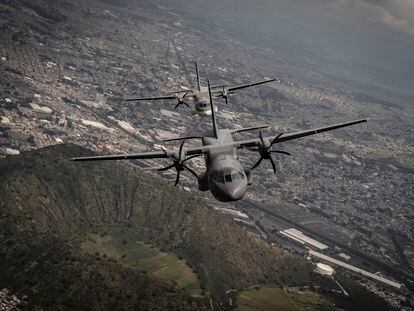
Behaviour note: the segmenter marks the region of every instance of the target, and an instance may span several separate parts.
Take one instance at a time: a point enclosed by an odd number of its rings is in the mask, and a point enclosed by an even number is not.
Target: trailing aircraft
[[[193,106],[191,113],[201,116],[211,116],[211,111],[209,103],[208,87],[201,85],[201,82],[198,69],[197,62],[195,62],[195,69],[197,80],[197,87],[192,89],[173,91],[167,94],[159,96],[141,97],[136,97],[124,99],[128,102],[133,101],[149,101],[156,100],[175,99],[177,102],[174,107],[176,110],[179,106],[184,105],[190,108],[190,100]],[[277,79],[270,79],[241,85],[229,86],[225,84],[221,85],[211,86],[212,94],[215,98],[221,97],[225,99],[226,105],[228,102],[228,96],[242,89],[275,81]],[[216,111],[217,113],[217,107],[215,107]]]

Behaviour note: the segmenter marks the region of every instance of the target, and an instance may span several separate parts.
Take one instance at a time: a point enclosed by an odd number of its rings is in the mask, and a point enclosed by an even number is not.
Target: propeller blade
[[[161,149],[165,155],[171,159],[175,160],[174,157],[173,157],[169,154],[168,153],[165,147],[163,146],[161,146]]]
[[[191,173],[198,179],[198,175],[191,169],[187,166],[185,165],[182,166],[189,171]]]
[[[185,143],[185,139],[183,140],[182,141],[179,148],[179,156],[178,161],[181,163],[182,152],[184,143]]]
[[[270,159],[269,157],[274,173],[275,175],[276,173],[276,166],[271,156]]]
[[[174,107],[174,109],[178,108],[179,106],[183,104],[187,106],[189,109],[190,107],[190,105],[186,102],[181,99],[179,99],[178,102]]]
[[[256,168],[261,162],[263,159],[261,156],[260,158],[251,169],[252,170]]]
[[[263,131],[259,130],[259,137],[261,142],[264,147],[265,145],[265,143],[263,137],[262,132]]]
[[[172,164],[168,166],[163,168],[157,169],[157,171],[166,171],[174,167],[175,165],[175,163]]]
[[[226,105],[228,105],[228,101],[227,96],[224,97]]]
[[[175,186],[177,186],[179,182],[180,176],[180,170],[177,170],[177,174],[175,184]]]
[[[258,149],[257,147],[253,148],[246,147],[244,148],[250,151],[257,151],[255,152],[259,151],[259,147]]]
[[[270,145],[271,146],[277,141],[279,137],[283,135],[285,133],[280,133],[280,134],[276,136],[273,140]]]
[[[270,151],[270,153],[276,153],[283,154],[291,156],[292,155],[288,152],[284,151]]]

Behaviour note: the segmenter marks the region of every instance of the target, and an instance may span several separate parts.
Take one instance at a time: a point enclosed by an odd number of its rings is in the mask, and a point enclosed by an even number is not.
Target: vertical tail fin
[[[197,62],[195,62],[195,68],[197,80],[197,83],[198,91],[201,91],[201,86],[199,73],[198,69]]]
[[[214,136],[217,140],[218,137],[217,132],[218,129],[215,116],[215,107],[214,105],[212,96],[211,91],[210,81],[208,80],[207,79],[208,86],[209,96],[211,112],[212,120],[213,130]]]

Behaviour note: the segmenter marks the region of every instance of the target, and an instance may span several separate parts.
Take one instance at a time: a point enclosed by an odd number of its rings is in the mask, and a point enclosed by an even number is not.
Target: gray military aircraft
[[[199,191],[210,191],[217,200],[225,202],[234,201],[242,199],[252,178],[251,170],[259,166],[262,160],[269,160],[275,174],[277,169],[271,154],[281,154],[290,155],[290,153],[271,148],[279,143],[353,125],[368,121],[363,119],[319,128],[285,134],[281,133],[274,137],[263,137],[261,130],[270,126],[251,127],[239,129],[221,129],[217,126],[212,91],[208,80],[208,90],[212,121],[212,133],[202,136],[192,136],[169,139],[168,141],[177,140],[182,141],[178,149],[170,151],[162,147],[160,151],[156,151],[132,154],[109,155],[72,158],[71,160],[76,161],[119,160],[165,158],[171,160],[172,164],[156,170],[163,171],[175,168],[177,172],[175,186],[179,183],[181,171],[187,170],[198,179]],[[249,169],[245,169],[239,161],[237,154],[238,149],[245,149],[260,153],[260,159]],[[204,156],[206,171],[199,175],[187,165],[187,161],[200,156]],[[259,138],[235,141],[232,134],[259,129]],[[201,139],[203,145],[198,147],[184,148],[184,142],[190,139]]]
[[[177,109],[180,105],[184,105],[190,108],[190,104],[185,100],[190,99],[193,105],[192,114],[197,114],[200,116],[211,116],[211,111],[208,96],[208,88],[201,85],[197,62],[195,62],[195,69],[197,80],[197,87],[193,89],[173,91],[165,95],[149,97],[137,97],[124,99],[127,101],[147,101],[152,100],[175,99],[177,102],[173,109]],[[225,99],[226,105],[228,102],[228,96],[239,90],[250,87],[275,81],[277,79],[270,79],[257,82],[234,86],[229,86],[225,84],[221,85],[211,86],[213,97],[221,97]],[[215,108],[217,112],[217,107],[215,107]]]

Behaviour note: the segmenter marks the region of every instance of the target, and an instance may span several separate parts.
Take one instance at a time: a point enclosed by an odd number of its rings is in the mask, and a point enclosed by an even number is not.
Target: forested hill
[[[141,240],[185,258],[200,278],[202,286],[218,299],[224,299],[225,290],[266,282],[286,282],[294,279],[294,273],[288,268],[298,264],[297,272],[303,263],[280,251],[272,249],[264,243],[248,236],[244,231],[204,205],[199,198],[178,190],[171,185],[142,173],[124,163],[107,163],[81,164],[68,161],[70,157],[88,152],[77,146],[60,145],[0,160],[1,232],[1,256],[6,259],[0,279],[0,286],[10,287],[29,296],[29,302],[43,304],[55,301],[64,305],[96,305],[120,302],[129,307],[143,300],[157,308],[164,309],[170,304],[178,306],[182,311],[190,298],[181,291],[141,273],[131,271],[114,262],[102,260],[97,261],[91,256],[84,254],[78,249],[85,232],[93,227],[120,224],[134,228]],[[131,299],[124,298],[132,295]]]

